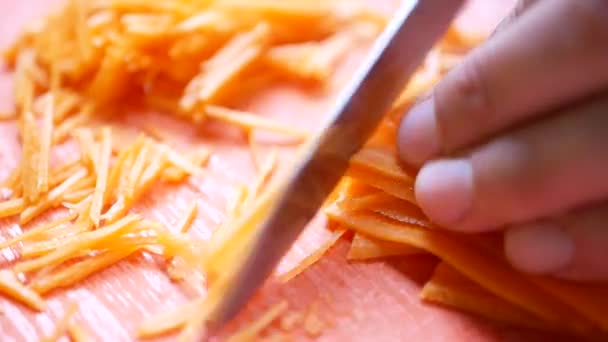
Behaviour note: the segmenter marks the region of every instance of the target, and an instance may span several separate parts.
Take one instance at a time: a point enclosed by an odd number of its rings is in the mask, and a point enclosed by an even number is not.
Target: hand
[[[505,229],[505,255],[516,268],[530,273],[547,274],[578,280],[608,280],[608,0],[537,0],[484,45],[474,51],[436,86],[431,95],[414,106],[402,121],[397,141],[403,161],[422,167],[417,177],[415,189],[418,202],[430,219],[447,229],[466,232],[478,232]]]

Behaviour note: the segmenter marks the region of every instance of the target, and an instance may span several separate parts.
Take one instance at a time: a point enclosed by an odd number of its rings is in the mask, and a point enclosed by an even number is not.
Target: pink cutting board
[[[555,340],[555,338],[535,332],[497,325],[482,319],[423,303],[419,299],[420,280],[427,276],[433,260],[420,257],[350,264],[344,259],[348,243],[340,242],[322,260],[285,286],[268,285],[228,330],[236,329],[279,300],[288,299],[291,310],[304,310],[312,304],[317,305],[319,315],[326,325],[319,340],[371,341],[483,341],[506,340]],[[137,257],[114,266],[67,291],[56,291],[48,297],[48,310],[43,313],[35,313],[11,301],[0,298],[0,341],[34,341],[51,332],[55,321],[61,317],[68,303],[76,301],[80,308],[75,320],[100,340],[115,341],[133,340],[136,327],[146,317],[173,307],[187,300],[189,293],[171,282],[156,263],[144,257]],[[179,149],[195,145],[211,145],[215,153],[209,168],[223,177],[221,181],[214,179],[194,179],[191,186],[157,187],[136,209],[170,226],[193,200],[198,201],[200,210],[192,233],[206,239],[223,218],[223,209],[233,194],[230,184],[250,182],[254,176],[253,164],[239,132],[220,125],[198,128],[162,115],[151,113],[138,113],[122,121],[137,126],[144,122],[153,122],[176,134],[172,144]],[[355,53],[339,71],[327,94],[312,94],[287,86],[278,86],[262,92],[243,104],[248,109],[313,130],[331,103],[336,91],[356,66],[362,53]],[[0,46],[4,47],[11,42],[24,24],[46,13],[62,1],[29,0],[25,1],[0,0]],[[459,19],[459,25],[470,31],[489,31],[512,4],[512,0],[475,0]],[[20,151],[14,123],[0,122],[0,178],[4,178],[16,164]],[[305,233],[280,266],[280,271],[287,269],[330,235],[323,229],[324,220],[320,217]],[[10,108],[12,99],[10,75],[3,71],[0,75],[0,108]],[[0,220],[0,233],[4,238],[18,234],[21,229],[12,219]],[[375,0],[372,5],[384,11],[394,8],[398,0]],[[14,251],[3,250],[0,265],[7,266],[14,258]],[[68,144],[57,152],[55,158],[60,161],[74,150]],[[294,337],[298,340],[312,339],[300,329],[296,329]]]

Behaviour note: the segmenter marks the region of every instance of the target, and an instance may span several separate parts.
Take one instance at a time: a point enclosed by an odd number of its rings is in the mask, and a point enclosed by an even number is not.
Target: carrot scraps
[[[315,263],[320,260],[323,255],[343,236],[346,230],[344,229],[339,229],[334,231],[332,237],[317,249],[306,257],[297,265],[288,271],[282,274],[278,277],[281,282],[287,282],[300,274],[305,270]]]
[[[183,215],[181,220],[176,224],[177,230],[178,232],[183,233],[187,233],[190,228],[193,222],[196,217],[198,210],[197,202],[193,201],[189,208],[187,209],[185,214]]]
[[[109,174],[111,153],[111,131],[109,127],[104,127],[101,134],[102,136],[101,146],[99,148],[98,159],[96,163],[97,167],[97,175],[95,189],[92,199],[91,208],[89,212],[90,217],[93,223],[96,227],[99,226],[101,213],[104,205],[105,194],[107,190],[108,174]]]
[[[436,268],[431,279],[425,284],[421,292],[421,297],[425,300],[453,307],[487,317],[490,316],[497,320],[507,324],[523,326],[546,330],[550,328],[549,326],[536,316],[523,309],[504,300],[497,296],[492,294],[456,271],[444,262],[442,262]]]
[[[356,233],[350,247],[347,255],[347,259],[352,260],[365,260],[393,256],[419,254],[424,253],[424,251],[414,247],[404,244],[397,243],[375,239],[359,233]]]
[[[217,106],[208,105],[204,107],[204,112],[207,117],[236,125],[247,130],[254,129],[261,129],[272,132],[285,134],[300,139],[306,139],[310,134],[304,131],[286,125],[282,125],[275,122],[247,112],[239,111]]]
[[[72,320],[68,323],[67,331],[68,330],[69,337],[75,342],[89,342],[94,340],[86,330],[80,325],[79,325]]]
[[[1,293],[37,311],[41,311],[45,309],[46,305],[45,301],[35,292],[21,283],[12,271],[8,270],[0,270],[0,293]]]
[[[246,341],[250,341],[256,339],[261,332],[280,316],[287,311],[288,307],[288,303],[286,301],[282,301],[276,304],[263,314],[254,322],[250,325],[242,329],[238,332],[227,339],[227,341],[234,342]]]

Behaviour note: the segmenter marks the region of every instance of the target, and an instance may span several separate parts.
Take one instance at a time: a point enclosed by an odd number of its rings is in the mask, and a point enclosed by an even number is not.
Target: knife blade
[[[336,104],[320,131],[308,142],[305,150],[286,179],[276,201],[255,237],[251,248],[223,297],[211,316],[211,321],[216,326],[220,326],[233,318],[268,277],[281,259],[317,212],[344,174],[351,158],[366,142],[425,57],[428,52],[447,30],[451,22],[465,0],[419,0],[415,1],[404,1],[372,48],[367,58],[338,97]]]

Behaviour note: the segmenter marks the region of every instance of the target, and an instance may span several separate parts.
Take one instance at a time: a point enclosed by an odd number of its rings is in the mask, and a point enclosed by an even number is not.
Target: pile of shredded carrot
[[[205,335],[205,323],[230,284],[257,230],[283,184],[273,177],[278,162],[277,149],[263,159],[251,138],[250,145],[259,176],[250,186],[235,185],[235,200],[227,209],[227,217],[209,241],[200,241],[187,234],[197,215],[197,203],[191,204],[172,228],[133,212],[132,208],[158,183],[185,183],[189,177],[206,177],[205,165],[214,150],[197,146],[183,155],[164,142],[166,134],[161,128],[150,126],[134,139],[124,139],[110,117],[128,114],[127,108],[134,105],[175,115],[200,125],[217,120],[240,128],[248,134],[257,129],[281,134],[300,142],[308,136],[307,132],[237,109],[240,99],[266,83],[278,80],[318,87],[325,85],[339,60],[354,47],[377,36],[387,19],[354,5],[352,1],[296,0],[178,0],[156,1],[132,0],[68,0],[66,6],[28,27],[3,57],[14,71],[15,111],[1,118],[16,119],[22,147],[22,159],[2,185],[4,197],[0,205],[0,217],[15,217],[25,232],[1,243],[0,247],[18,250],[19,258],[0,272],[0,293],[37,311],[45,310],[45,296],[56,289],[71,289],[88,276],[143,251],[165,260],[167,276],[176,281],[210,284],[206,295],[144,321],[136,333],[141,339],[180,330],[180,341],[195,340]],[[287,282],[316,262],[337,240],[353,237],[347,258],[353,261],[430,252],[442,260],[422,290],[422,298],[512,324],[592,336],[608,332],[608,303],[596,297],[608,294],[608,288],[577,285],[549,279],[526,276],[509,268],[500,251],[500,236],[458,236],[439,231],[418,209],[412,190],[414,173],[401,167],[394,148],[398,118],[419,94],[429,89],[479,41],[451,30],[431,53],[366,147],[353,158],[347,175],[336,191],[336,199],[325,212],[338,225],[330,240],[277,280]],[[300,320],[312,337],[320,335],[325,325],[315,314],[289,316],[287,302],[281,302],[230,338],[234,341],[252,340],[282,315],[280,326],[294,326]],[[76,306],[69,306],[50,340],[68,334],[73,340],[89,340],[88,333],[75,323]],[[72,144],[78,148],[72,160],[59,162],[54,159],[54,149]]]
[[[0,273],[0,293],[38,311],[45,310],[45,296],[55,290],[75,288],[84,278],[143,251],[166,261],[167,276],[178,282],[202,282],[206,277],[212,286],[206,299],[196,299],[176,312],[186,322],[176,322],[176,317],[161,320],[163,324],[142,325],[139,332],[142,337],[184,326],[181,340],[198,338],[213,304],[221,297],[229,278],[222,270],[231,268],[241,256],[231,246],[245,246],[276,192],[267,190],[278,163],[277,149],[262,159],[253,139],[249,140],[259,176],[250,186],[235,185],[238,195],[227,210],[227,219],[207,244],[187,234],[198,212],[194,201],[172,228],[131,211],[158,183],[185,183],[189,177],[206,177],[205,164],[214,151],[198,146],[183,155],[164,142],[166,135],[162,129],[149,125],[137,137],[126,138],[111,118],[128,114],[133,105],[175,115],[200,125],[216,120],[239,128],[248,134],[260,130],[283,135],[298,143],[304,141],[309,133],[234,107],[248,93],[272,81],[294,82],[306,87],[323,87],[340,59],[363,41],[370,41],[383,29],[386,19],[346,1],[297,0],[286,2],[275,0],[174,0],[160,1],[122,0],[68,0],[63,7],[27,28],[3,57],[7,65],[14,70],[15,107],[13,113],[2,118],[16,120],[22,149],[21,160],[2,185],[4,197],[0,203],[0,217],[15,217],[24,232],[0,243],[0,249],[10,248],[18,252],[18,259]],[[77,311],[70,306],[50,340],[69,333],[74,340],[88,334],[70,318]],[[286,303],[237,335],[232,340],[242,340],[256,335],[286,308]],[[72,160],[56,161],[55,150],[69,145],[75,150]]]

